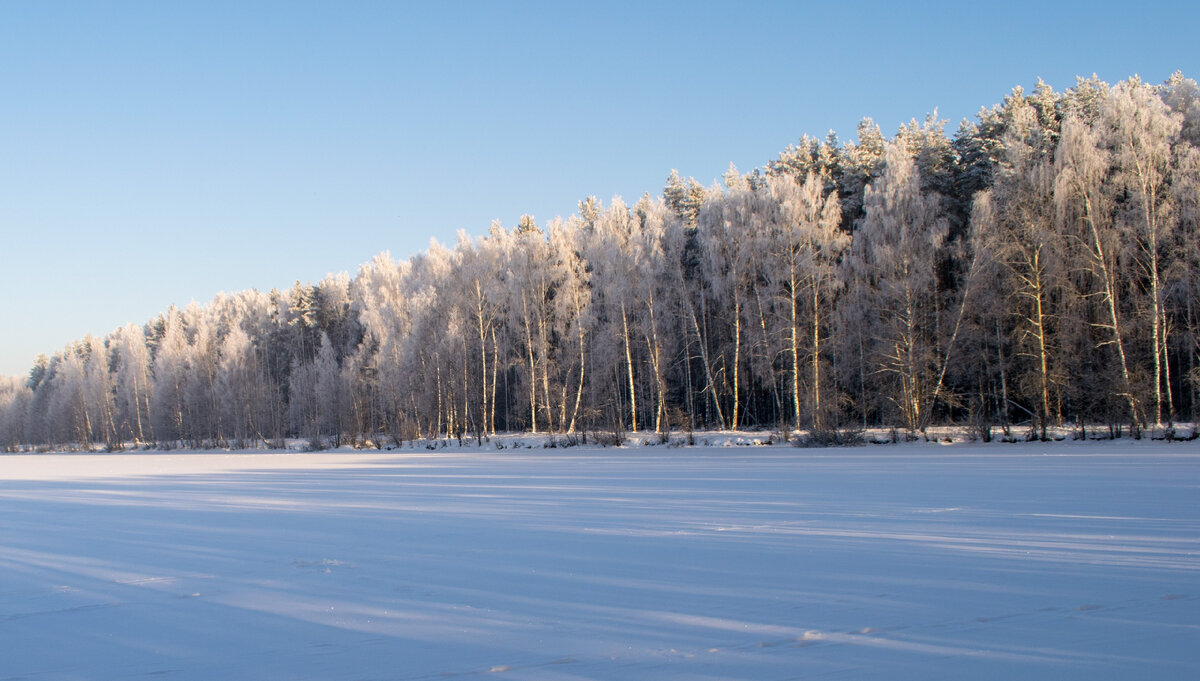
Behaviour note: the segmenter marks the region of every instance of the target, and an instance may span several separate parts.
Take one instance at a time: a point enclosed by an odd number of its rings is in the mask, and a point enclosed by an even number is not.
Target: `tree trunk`
[[[813,410],[813,429],[819,432],[822,428],[821,416],[822,412],[821,395],[820,362],[820,338],[819,327],[820,313],[818,280],[814,277],[812,289],[813,316],[812,323],[812,340],[813,344],[812,363],[813,399],[814,403]]]
[[[476,292],[476,315],[480,346],[481,380],[482,384],[481,391],[482,406],[481,411],[482,428],[484,432],[488,432],[489,397],[488,380],[488,371],[486,338],[487,334],[484,323],[483,304],[483,294],[480,282],[476,280],[475,284]]]
[[[631,353],[629,331],[625,304],[623,300],[621,303],[621,312],[623,339],[627,369],[630,403],[631,427],[631,432],[635,433],[638,431],[637,416],[637,410],[634,375]]]
[[[655,431],[659,433],[665,432],[663,422],[666,418],[666,387],[662,364],[662,353],[657,330],[657,324],[653,294],[651,292],[647,305],[650,333],[647,338],[648,348],[654,374],[656,391],[658,398],[655,413]]]
[[[793,273],[790,279],[789,297],[790,313],[790,347],[792,358],[792,386],[794,413],[794,428],[798,431],[801,425],[800,390],[799,384],[800,366],[798,354],[799,346],[799,326],[796,296],[797,279]]]
[[[741,308],[740,301],[735,292],[734,301],[734,347],[733,370],[733,406],[731,416],[731,429],[737,430],[739,421],[740,405],[740,394],[739,379],[741,336],[740,314]]]
[[[1085,211],[1085,220],[1089,226],[1092,238],[1090,254],[1099,268],[1104,289],[1102,293],[1106,301],[1110,327],[1118,356],[1124,393],[1134,421],[1144,421],[1134,397],[1128,368],[1117,308],[1115,273],[1111,272],[1099,230],[1094,218],[1091,197],[1085,193],[1084,197]]]
[[[537,379],[531,323],[529,317],[527,302],[522,296],[522,304],[524,316],[524,323],[528,355],[530,379],[529,393],[531,411],[530,415],[531,423],[531,433],[538,434],[536,417],[537,407]]]
[[[704,335],[701,331],[695,312],[689,305],[690,317],[699,345],[704,372],[707,385],[707,390],[711,395],[718,420],[723,428],[725,427],[725,422],[712,376]]]
[[[491,435],[495,436],[496,430],[495,421],[498,378],[499,354],[498,345],[494,325],[491,330],[491,335],[493,350],[493,355],[491,393],[491,397],[490,404],[491,410],[489,418],[490,422],[489,430]],[[506,392],[506,406],[507,404],[507,390]]]

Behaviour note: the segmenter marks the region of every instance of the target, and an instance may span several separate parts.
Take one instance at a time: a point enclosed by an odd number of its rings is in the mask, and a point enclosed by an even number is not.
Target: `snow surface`
[[[0,679],[422,679],[488,675],[500,679],[1200,679],[1200,448],[1194,443],[1062,443],[909,445],[832,450],[755,447],[556,449],[441,448],[378,452],[0,455]]]

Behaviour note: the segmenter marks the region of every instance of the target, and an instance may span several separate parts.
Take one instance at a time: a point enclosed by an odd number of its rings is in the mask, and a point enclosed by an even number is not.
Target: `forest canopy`
[[[1032,434],[1065,424],[1159,424],[1196,419],[1200,387],[1200,87],[1179,72],[1159,86],[1133,78],[1111,86],[1093,76],[1060,93],[1039,81],[1031,93],[1018,88],[949,135],[936,115],[908,123],[889,139],[871,119],[861,121],[853,142],[806,136],[746,175],[731,166],[721,182],[708,187],[672,171],[659,196],[581,200],[574,215],[539,224],[531,217],[398,261],[381,253],[356,272],[271,292],[245,291],[167,311],[142,326],[129,324],[102,338],[89,336],[37,361],[27,377],[0,379],[0,447],[12,450],[38,445],[255,446],[294,437],[354,443],[518,431],[554,433],[760,427],[816,430],[885,425],[918,432],[935,423],[1026,424]]]

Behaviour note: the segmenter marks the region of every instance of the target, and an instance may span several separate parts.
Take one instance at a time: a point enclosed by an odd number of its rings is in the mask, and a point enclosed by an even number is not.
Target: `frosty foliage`
[[[707,187],[671,171],[660,198],[647,194],[632,204],[587,197],[571,217],[539,222],[527,214],[512,228],[496,223],[480,238],[461,234],[452,248],[437,244],[403,262],[381,253],[355,273],[280,290],[222,295],[207,305],[171,309],[143,326],[127,325],[105,338],[88,337],[38,361],[27,378],[0,381],[0,446],[275,446],[288,437],[379,446],[419,437],[483,438],[498,431],[603,434],[618,441],[628,432],[752,427],[823,432],[880,425],[919,431],[934,423],[970,422],[981,431],[1023,423],[1039,434],[1061,424],[1147,424],[1196,419],[1200,393],[1200,87],[1178,73],[1158,87],[1134,78],[1111,87],[1094,76],[1059,94],[1040,81],[1030,94],[1019,88],[948,137],[936,113],[902,126],[890,140],[867,118],[851,142],[805,136],[764,167],[745,174],[730,166],[721,184]]]

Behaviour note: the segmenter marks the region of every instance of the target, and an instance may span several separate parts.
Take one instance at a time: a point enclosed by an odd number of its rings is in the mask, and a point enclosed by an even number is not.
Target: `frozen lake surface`
[[[904,445],[836,450],[799,450],[786,447],[563,449],[420,449],[389,453],[0,455],[0,679],[224,679],[401,680],[485,676],[503,679],[1200,679],[1200,448],[1194,443],[1060,443],[1045,444]]]

